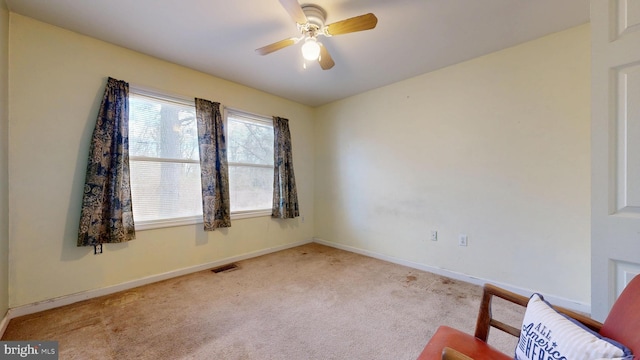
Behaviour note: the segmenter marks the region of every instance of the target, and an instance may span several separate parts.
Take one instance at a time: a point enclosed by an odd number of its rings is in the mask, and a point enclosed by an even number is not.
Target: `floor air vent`
[[[211,271],[215,273],[221,273],[233,271],[239,269],[239,268],[235,263],[231,263],[231,264],[224,265],[213,269]]]

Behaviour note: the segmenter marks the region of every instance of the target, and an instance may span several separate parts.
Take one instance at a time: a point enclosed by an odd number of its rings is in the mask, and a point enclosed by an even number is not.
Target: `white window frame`
[[[225,128],[227,128],[228,118],[232,116],[245,119],[249,122],[266,125],[273,129],[273,119],[269,117],[248,112],[232,108],[225,107],[223,117],[225,124]],[[237,218],[236,219],[252,217],[267,216],[271,216],[272,212],[271,208],[266,209],[261,209],[242,211],[231,212],[231,219]],[[268,165],[233,162],[228,162],[228,166],[242,166],[262,168],[268,168],[274,170],[274,164]]]
[[[139,231],[155,229],[188,225],[203,224],[203,216],[201,212],[199,215],[157,220],[135,221],[135,230]],[[151,98],[163,102],[167,102],[194,107],[195,109],[195,99],[177,95],[169,94],[138,86],[130,85],[130,94]],[[268,117],[250,113],[235,109],[227,108],[223,108],[223,121],[227,124],[227,116],[231,114],[249,119],[256,122],[261,122],[273,126],[272,120]],[[255,209],[257,210],[237,211],[231,213],[231,220],[258,217],[271,216],[272,209]],[[140,156],[133,156],[129,155],[129,160],[139,161],[170,162],[179,162],[200,164],[199,160],[171,159],[166,159],[151,158]],[[272,165],[263,165],[236,163],[230,163],[228,164],[262,167],[274,169]]]

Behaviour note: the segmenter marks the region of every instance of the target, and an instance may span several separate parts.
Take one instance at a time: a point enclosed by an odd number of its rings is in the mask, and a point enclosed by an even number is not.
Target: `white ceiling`
[[[11,11],[210,74],[312,106],[316,106],[483,55],[555,32],[589,22],[589,0],[310,0],[327,10],[327,24],[371,12],[378,17],[376,29],[321,39],[337,64],[331,70],[323,71],[317,63],[309,64],[305,71],[298,44],[265,56],[256,55],[254,49],[298,34],[295,24],[277,0],[5,0]]]

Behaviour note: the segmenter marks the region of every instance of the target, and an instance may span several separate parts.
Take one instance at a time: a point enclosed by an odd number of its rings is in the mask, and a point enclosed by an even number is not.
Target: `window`
[[[195,107],[192,99],[183,99],[160,95],[137,89],[132,89],[129,98],[129,142],[131,187],[134,218],[137,230],[202,222],[202,207],[199,156]],[[272,206],[273,162],[273,128],[271,119],[228,109],[226,116],[227,152],[229,166],[230,200],[232,219],[250,216],[268,215]]]
[[[230,202],[232,213],[262,210],[270,211],[272,204],[273,185],[274,133],[272,119],[253,115],[232,110],[228,110],[226,118],[227,122],[227,145],[228,149],[227,156],[229,164]]]
[[[130,95],[129,100],[130,113],[129,134],[130,169],[132,200],[134,220],[142,225],[150,222],[161,223],[169,220],[182,219],[192,223],[197,216],[202,214],[199,155],[195,111],[193,103],[159,98],[135,93]]]

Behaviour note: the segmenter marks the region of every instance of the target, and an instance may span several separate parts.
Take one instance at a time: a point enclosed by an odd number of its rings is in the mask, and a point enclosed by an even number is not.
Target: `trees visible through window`
[[[255,116],[235,111],[227,111],[227,144],[228,150],[227,155],[229,167],[230,196],[231,212],[263,210],[271,209],[272,204],[273,180],[273,163],[274,155],[273,151],[274,137],[272,119]]]
[[[197,216],[202,213],[200,182],[200,171],[195,110],[192,104],[173,102],[136,94],[131,94],[130,99],[130,111],[129,138],[132,199],[134,218],[136,222],[154,221]]]
[[[195,109],[193,101],[178,99],[132,90],[129,99],[129,142],[131,187],[134,218],[138,229],[202,222],[202,217],[199,153]],[[273,171],[273,128],[271,119],[232,110],[226,113],[227,153],[229,167],[230,199],[232,218],[244,214],[270,210],[272,201]]]

